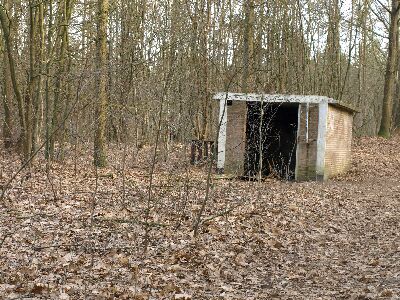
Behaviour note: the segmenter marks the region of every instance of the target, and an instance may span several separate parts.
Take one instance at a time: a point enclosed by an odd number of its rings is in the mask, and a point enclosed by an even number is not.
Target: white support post
[[[307,102],[306,105],[306,121],[305,119],[306,125],[306,142],[308,145],[309,141],[309,123],[310,119],[309,121],[310,109],[310,103]]]
[[[295,176],[295,180],[298,180],[298,168],[300,161],[299,156],[300,152],[300,148],[299,144],[300,140],[301,124],[301,119],[302,115],[301,114],[301,109],[302,107],[300,103],[298,106],[298,122],[297,126],[296,145],[296,157]]]
[[[227,97],[223,97],[220,101],[219,123],[218,145],[218,152],[217,169],[221,171],[223,171],[225,163],[226,143],[227,118]]]
[[[326,142],[328,114],[328,102],[323,102],[319,104],[319,112],[318,129],[317,150],[316,173],[316,179],[319,181],[323,181],[327,178],[327,174],[325,174],[325,162]]]

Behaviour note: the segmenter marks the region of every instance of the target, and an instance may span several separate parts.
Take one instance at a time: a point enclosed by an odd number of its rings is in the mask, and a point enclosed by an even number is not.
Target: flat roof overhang
[[[224,92],[220,92],[215,94],[213,98],[214,100],[237,101],[257,102],[278,103],[307,103],[314,104],[327,103],[355,113],[360,112],[349,104],[334,99],[325,96],[311,95],[297,95],[275,94],[236,93]]]

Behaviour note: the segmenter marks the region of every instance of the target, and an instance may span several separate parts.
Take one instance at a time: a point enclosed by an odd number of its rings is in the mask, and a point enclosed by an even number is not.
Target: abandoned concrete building
[[[217,167],[220,172],[230,175],[254,178],[259,175],[265,176],[274,175],[289,180],[303,181],[312,180],[322,181],[347,171],[351,164],[351,150],[354,109],[328,97],[319,96],[279,95],[227,93],[218,93],[213,98],[219,101],[219,113],[218,154]]]

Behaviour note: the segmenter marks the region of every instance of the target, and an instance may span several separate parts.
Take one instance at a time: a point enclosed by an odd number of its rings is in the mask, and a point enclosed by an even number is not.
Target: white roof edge
[[[263,94],[247,93],[249,94],[241,93],[219,92],[214,95],[213,100],[223,100],[225,99],[231,101],[252,101],[259,102],[263,101],[268,102],[276,102],[299,103],[323,103],[336,104],[340,103],[336,100],[325,96],[311,95],[297,95],[275,94]]]
[[[220,92],[214,95],[213,99],[216,100],[239,101],[250,101],[259,102],[263,101],[273,103],[316,103],[314,104],[322,103],[326,103],[331,104],[356,113],[360,111],[356,108],[354,108],[351,104],[335,100],[335,99],[324,96],[314,95],[299,95],[277,94],[263,94],[247,93],[249,94],[242,93]]]

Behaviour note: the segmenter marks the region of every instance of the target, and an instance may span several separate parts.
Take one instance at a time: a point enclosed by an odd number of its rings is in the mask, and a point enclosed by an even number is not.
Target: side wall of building
[[[351,151],[352,135],[353,113],[350,112],[344,109],[329,105],[328,109],[326,141],[325,150],[325,179],[345,172],[351,167]]]
[[[301,104],[299,107],[298,129],[297,140],[296,167],[296,180],[301,181],[316,180],[316,172],[317,150],[318,131],[319,109],[319,104],[309,104],[307,109],[307,104]]]
[[[240,176],[244,175],[244,166],[246,146],[246,133],[247,111],[247,103],[244,101],[233,101],[232,105],[227,107],[227,120],[226,137],[227,135],[225,150],[225,163],[224,170],[226,174]]]

